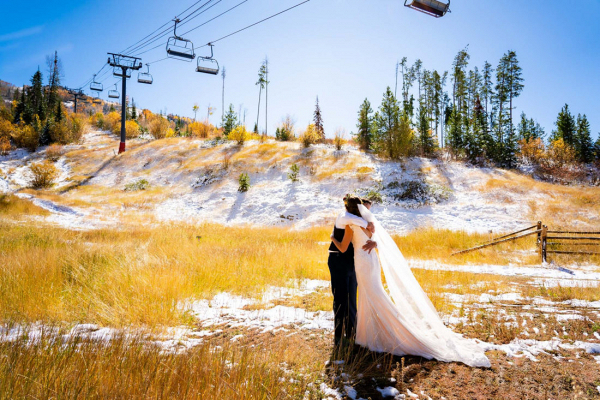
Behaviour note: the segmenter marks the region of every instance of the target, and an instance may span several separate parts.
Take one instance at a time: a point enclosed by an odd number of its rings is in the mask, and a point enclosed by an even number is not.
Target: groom
[[[331,283],[333,296],[334,324],[335,329],[334,334],[334,342],[336,346],[341,344],[343,338],[352,341],[355,335],[356,325],[357,303],[356,299],[357,285],[354,262],[354,249],[351,243],[346,252],[341,253],[332,241],[329,248],[329,253],[328,264],[331,276]],[[334,229],[331,236],[340,242],[343,240],[346,225],[356,225],[374,232],[374,225],[357,216],[346,211],[338,215],[335,222]],[[376,242],[372,241],[368,241],[363,247],[364,250],[369,252],[377,246]],[[362,199],[362,203],[369,209],[371,202]],[[344,198],[344,202],[348,201],[349,195]]]

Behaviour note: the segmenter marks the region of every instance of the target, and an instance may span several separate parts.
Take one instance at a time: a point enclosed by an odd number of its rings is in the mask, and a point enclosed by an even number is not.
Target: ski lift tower
[[[83,95],[83,91],[80,89],[67,89],[68,93],[72,95],[74,98],[74,113],[77,113],[77,103],[78,97],[84,96]]]
[[[108,53],[108,63],[113,69],[113,75],[122,78],[121,125],[121,140],[118,153],[123,153],[125,150],[126,144],[126,132],[125,128],[126,118],[126,81],[131,75],[131,70],[138,70],[142,68],[141,58],[135,57],[112,53]]]

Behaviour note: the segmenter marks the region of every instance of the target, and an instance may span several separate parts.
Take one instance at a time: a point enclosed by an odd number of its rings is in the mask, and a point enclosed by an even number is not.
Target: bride
[[[347,197],[346,208],[349,213],[356,215],[375,225],[375,233],[353,225],[346,226],[342,243],[332,237],[333,242],[342,253],[346,251],[351,242],[354,247],[355,266],[359,292],[356,337],[356,343],[373,351],[391,353],[395,355],[413,355],[446,362],[461,362],[474,367],[491,367],[490,362],[478,344],[473,340],[464,338],[445,326],[431,302],[415,278],[402,254],[393,240],[358,197]],[[365,251],[361,248],[370,240],[374,240],[377,244],[378,251]],[[390,295],[385,291],[381,277],[382,269]]]

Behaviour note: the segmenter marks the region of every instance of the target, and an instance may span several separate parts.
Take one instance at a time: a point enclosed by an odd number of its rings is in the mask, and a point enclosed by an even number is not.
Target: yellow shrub
[[[305,132],[300,135],[299,139],[301,142],[304,148],[307,148],[316,143],[320,140],[320,136],[317,132],[315,128],[314,124],[309,124]]]
[[[138,123],[132,120],[130,120],[125,123],[126,138],[129,139],[137,138],[138,137],[140,133],[140,129]],[[120,134],[120,130],[119,128],[119,132]]]
[[[545,147],[542,139],[538,138],[537,139],[523,140],[519,140],[519,145],[520,149],[518,155],[521,158],[526,162],[533,163],[538,163],[544,156],[545,151]]]
[[[10,151],[12,147],[11,146],[10,141],[7,137],[3,136],[0,136],[0,155],[6,155]]]
[[[69,114],[67,119],[67,123],[69,128],[70,134],[69,142],[73,142],[77,141],[87,132],[88,128],[88,121],[87,117],[83,114]]]
[[[119,114],[119,113],[113,111],[108,114],[104,119],[103,129],[107,130],[115,134],[119,134],[120,132],[120,124],[121,118]]]
[[[96,113],[89,118],[89,121],[91,125],[96,127],[99,129],[103,129],[104,125],[104,114],[100,113]]]
[[[169,124],[168,120],[160,116],[153,116],[149,122],[149,126],[148,127],[149,131],[155,139],[161,139],[166,137],[169,128]]]
[[[62,146],[61,146],[57,144],[52,144],[47,148],[46,152],[46,156],[48,160],[55,162],[62,156],[63,152]]]
[[[15,129],[15,127],[10,121],[0,118],[0,138],[10,138]]]
[[[31,182],[32,187],[37,188],[45,188],[49,187],[53,185],[55,180],[58,176],[58,170],[49,160],[45,160],[37,163],[33,163],[30,167],[33,176]]]
[[[563,139],[558,139],[551,143],[546,154],[546,162],[552,165],[557,166],[562,166],[569,165],[575,163],[576,159],[576,154],[574,148],[563,141]]]
[[[193,122],[187,126],[191,136],[199,138],[208,138],[214,136],[215,131],[214,127],[208,123],[202,122]]]
[[[229,133],[228,138],[229,140],[236,141],[238,145],[243,145],[245,141],[249,139],[250,138],[250,134],[249,133],[244,126],[238,126],[235,128]]]
[[[32,151],[32,152],[36,150],[39,144],[39,135],[33,127],[29,125],[24,125],[17,128],[13,133],[13,139],[17,147],[22,147]]]
[[[169,138],[175,137],[176,136],[176,132],[171,128],[169,128],[167,132],[167,133],[166,137]]]

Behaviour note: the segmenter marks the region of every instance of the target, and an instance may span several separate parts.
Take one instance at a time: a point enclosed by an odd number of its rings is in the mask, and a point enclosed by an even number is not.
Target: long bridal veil
[[[391,299],[395,304],[399,314],[405,322],[405,326],[427,351],[429,358],[434,358],[441,361],[459,361],[471,366],[484,367],[490,367],[490,361],[485,355],[483,349],[473,340],[465,338],[446,327],[426,294],[414,276],[404,257],[391,237],[370,211],[362,205],[358,207],[363,218],[375,225],[375,233],[372,239],[377,242],[378,254]]]

